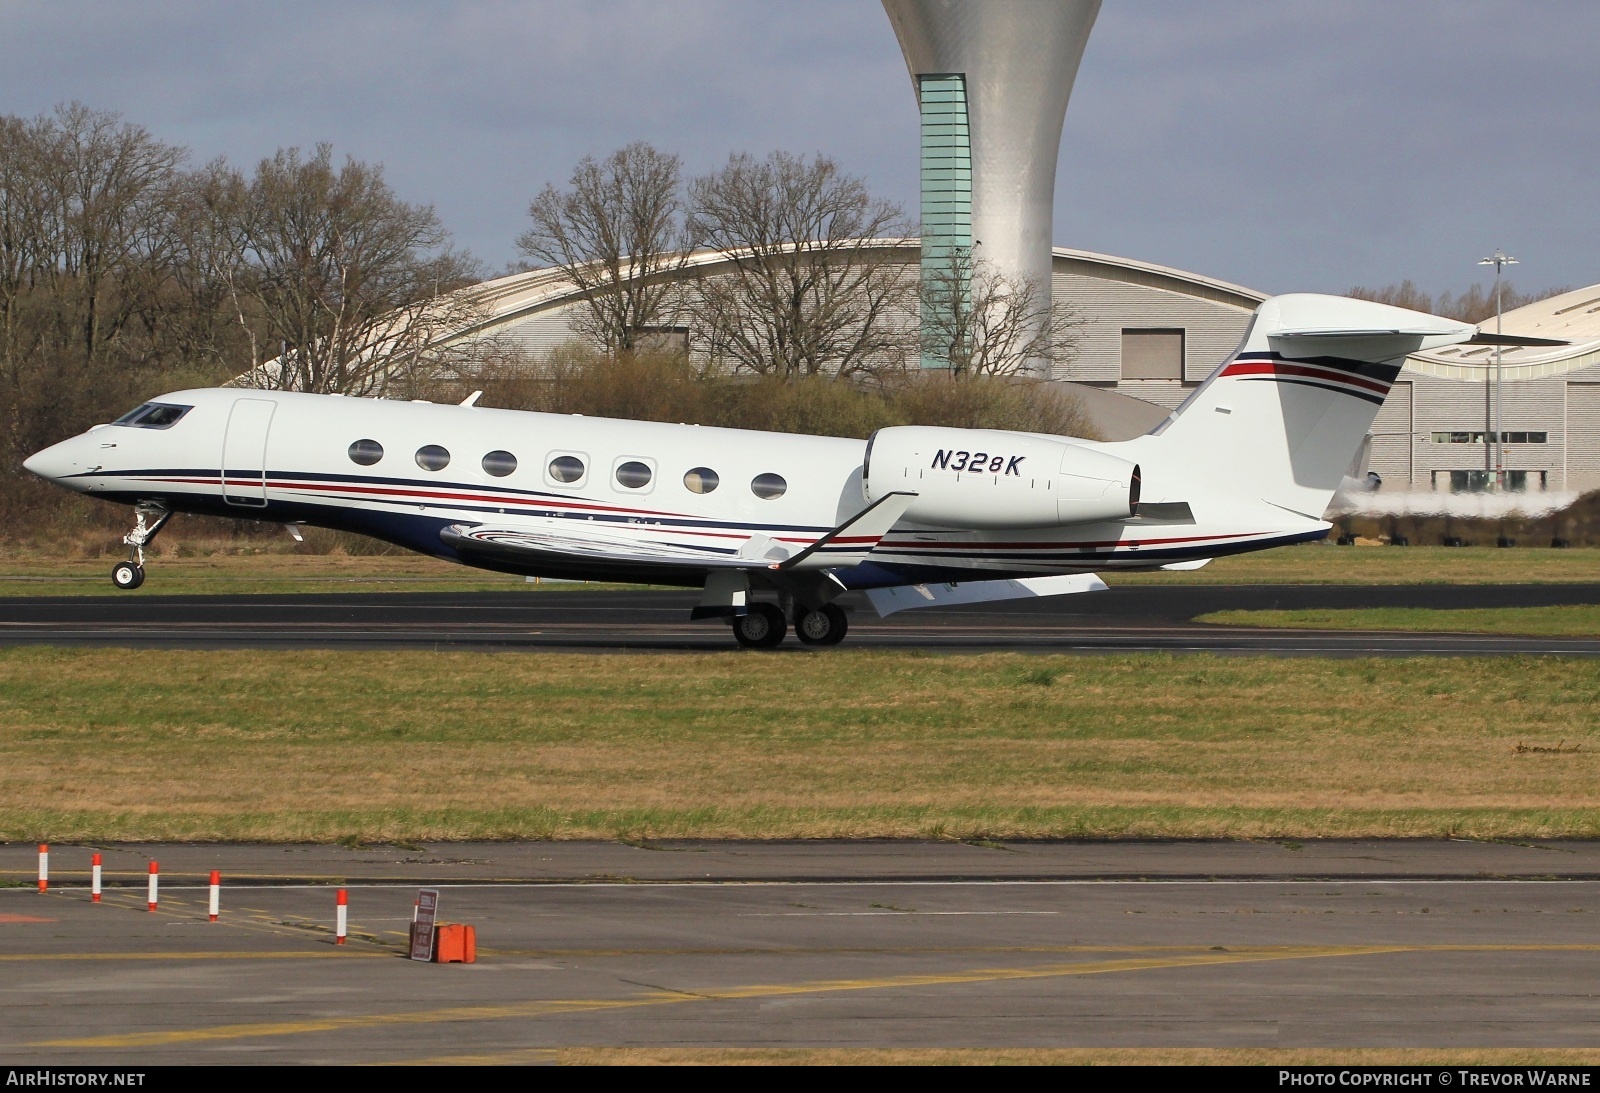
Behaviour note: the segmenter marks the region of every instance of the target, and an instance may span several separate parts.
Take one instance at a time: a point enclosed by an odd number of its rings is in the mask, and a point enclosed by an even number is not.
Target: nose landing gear
[[[112,581],[117,588],[123,590],[134,590],[141,586],[145,577],[143,548],[151,542],[171,517],[172,512],[163,505],[150,502],[143,502],[136,505],[136,526],[123,540],[130,548],[128,561],[118,563],[112,570]]]

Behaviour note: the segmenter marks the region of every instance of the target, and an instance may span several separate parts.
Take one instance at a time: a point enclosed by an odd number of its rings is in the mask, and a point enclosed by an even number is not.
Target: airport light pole
[[[1503,347],[1497,344],[1495,348],[1495,365],[1493,401],[1494,466],[1493,489],[1502,490],[1505,485],[1502,402],[1502,357]],[[1519,260],[1504,254],[1498,247],[1493,255],[1480,260],[1479,266],[1493,265],[1495,269],[1496,331],[1497,338],[1501,333],[1502,309],[1501,283],[1502,267],[1517,264]]]

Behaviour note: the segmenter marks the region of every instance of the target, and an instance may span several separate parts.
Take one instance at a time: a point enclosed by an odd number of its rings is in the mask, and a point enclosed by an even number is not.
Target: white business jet
[[[112,571],[117,588],[136,589],[144,580],[144,550],[174,513],[200,513],[344,529],[478,568],[532,576],[703,587],[692,617],[726,619],[742,646],[774,647],[791,627],[804,644],[831,645],[845,637],[846,616],[833,601],[845,591],[863,590],[882,614],[914,606],[1020,598],[1104,588],[1097,571],[1197,568],[1211,558],[1323,538],[1331,528],[1321,517],[1362,443],[1407,353],[1490,339],[1468,324],[1369,302],[1304,294],[1276,297],[1258,307],[1239,349],[1152,433],[1116,444],[1041,434],[934,427],[884,427],[866,441],[482,408],[237,389],[173,392],[30,457],[26,469],[59,485],[136,508],[129,557]]]

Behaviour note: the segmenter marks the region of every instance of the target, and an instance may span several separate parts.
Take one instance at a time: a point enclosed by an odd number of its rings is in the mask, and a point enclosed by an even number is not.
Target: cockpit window
[[[183,417],[193,407],[184,405],[153,403],[146,403],[124,415],[112,423],[116,425],[155,429],[165,429],[170,427]]]

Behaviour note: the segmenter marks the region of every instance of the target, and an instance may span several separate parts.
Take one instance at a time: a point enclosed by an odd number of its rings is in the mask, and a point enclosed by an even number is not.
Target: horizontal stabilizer
[[[1106,590],[1107,586],[1096,574],[1075,574],[1050,577],[902,586],[870,589],[865,592],[879,616],[884,617],[905,610],[925,607],[999,601]]]
[[[1492,334],[1481,331],[1467,342],[1467,344],[1515,347],[1559,347],[1573,344],[1566,340],[1504,334]]]
[[[1336,329],[1303,328],[1274,330],[1269,333],[1271,337],[1289,339],[1351,339],[1375,337],[1429,337],[1441,332],[1437,329],[1421,326],[1404,328]]]

